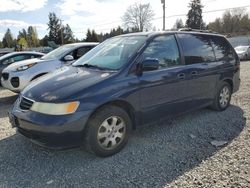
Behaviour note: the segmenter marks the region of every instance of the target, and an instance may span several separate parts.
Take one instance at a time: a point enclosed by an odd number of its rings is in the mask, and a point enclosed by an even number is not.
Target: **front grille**
[[[21,100],[20,105],[19,105],[21,110],[29,110],[32,106],[34,102],[34,101],[31,100],[24,97],[22,97]]]
[[[11,83],[14,88],[20,87],[19,86],[19,78],[18,77],[15,77],[11,78]]]
[[[2,76],[4,80],[8,80],[9,76],[9,73],[2,73]]]

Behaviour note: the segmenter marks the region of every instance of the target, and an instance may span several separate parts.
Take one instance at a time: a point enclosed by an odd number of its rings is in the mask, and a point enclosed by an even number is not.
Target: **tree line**
[[[207,27],[208,29],[222,34],[230,37],[230,36],[249,35],[250,35],[250,19],[248,14],[247,14],[245,9],[236,9],[234,10],[229,10],[224,13],[222,17],[223,18],[218,18],[213,22],[209,23]]]
[[[47,46],[51,42],[59,45],[64,44],[83,41],[90,42],[101,42],[111,37],[122,34],[152,30],[152,20],[154,13],[150,4],[135,3],[127,8],[124,14],[121,18],[123,23],[123,27],[119,26],[110,30],[110,32],[102,33],[98,33],[93,29],[88,28],[85,38],[80,40],[74,36],[69,24],[63,25],[61,20],[55,13],[51,12],[48,16],[49,20],[47,24],[48,26],[48,33],[43,38],[39,40],[37,35],[37,31],[35,27],[29,26],[27,30],[23,29],[19,32],[16,40],[11,33],[10,29],[8,28],[3,38],[2,42],[0,42],[0,47],[6,47],[10,48],[19,45],[26,47],[30,47]],[[171,30],[177,30],[184,27],[195,29],[206,29],[230,36],[243,35],[250,34],[250,19],[245,9],[238,9],[226,11],[221,18],[217,18],[214,22],[207,24],[203,21],[203,16],[202,14],[204,6],[201,4],[201,0],[190,0],[189,9],[185,23],[185,25],[181,19],[177,19]]]
[[[17,38],[15,39],[12,34],[10,29],[8,28],[5,34],[1,43],[0,42],[0,47],[4,47],[11,48],[17,46],[17,45],[25,47],[36,47],[40,46],[37,32],[36,28],[32,26],[30,26],[26,29],[28,30],[23,29],[20,31],[19,32]]]

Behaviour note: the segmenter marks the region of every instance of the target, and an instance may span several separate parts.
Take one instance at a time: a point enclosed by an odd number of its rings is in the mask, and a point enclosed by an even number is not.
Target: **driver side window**
[[[145,50],[142,55],[144,60],[147,59],[158,59],[159,61],[160,66],[159,69],[165,69],[170,67],[177,66],[181,64],[180,56],[178,48],[175,37],[174,35],[169,35],[167,36],[161,36],[154,38],[152,42],[149,44]]]

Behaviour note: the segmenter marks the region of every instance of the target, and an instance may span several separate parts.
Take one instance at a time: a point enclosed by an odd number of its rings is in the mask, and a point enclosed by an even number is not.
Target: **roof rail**
[[[219,33],[209,30],[201,30],[189,28],[182,28],[177,31],[191,31],[195,32],[208,33],[212,33],[217,34]]]

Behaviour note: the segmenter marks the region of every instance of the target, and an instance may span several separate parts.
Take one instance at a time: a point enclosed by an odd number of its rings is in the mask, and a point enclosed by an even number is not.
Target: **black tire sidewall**
[[[130,118],[127,113],[126,111],[119,107],[113,106],[107,106],[97,111],[89,121],[87,125],[88,129],[87,134],[87,140],[86,140],[92,152],[101,157],[106,157],[114,154],[118,152],[126,145],[130,131],[131,131],[131,126],[132,124]],[[124,138],[120,144],[115,148],[111,150],[106,150],[99,145],[97,138],[97,134],[100,126],[103,121],[112,116],[117,116],[123,119],[125,123],[126,129],[125,135]]]

